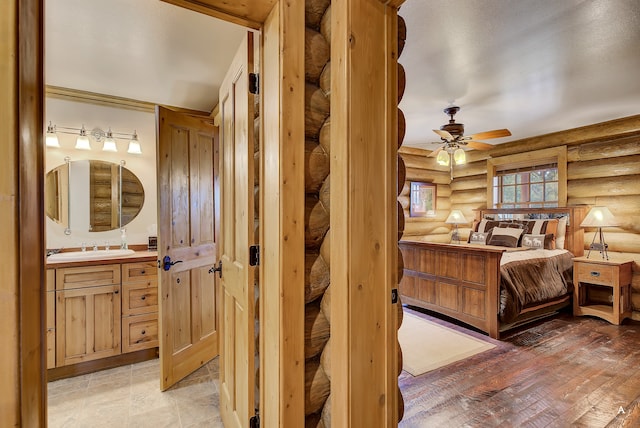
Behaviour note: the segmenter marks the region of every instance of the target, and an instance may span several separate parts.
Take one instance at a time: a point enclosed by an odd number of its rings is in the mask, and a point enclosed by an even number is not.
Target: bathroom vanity
[[[157,356],[158,334],[157,252],[137,251],[127,255],[118,255],[117,251],[100,258],[92,258],[92,253],[88,251],[85,257],[52,258],[46,262],[47,364],[50,380],[151,358]]]

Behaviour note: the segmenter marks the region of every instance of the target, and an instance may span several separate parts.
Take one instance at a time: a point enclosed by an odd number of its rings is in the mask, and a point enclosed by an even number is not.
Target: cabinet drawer
[[[158,312],[158,294],[156,278],[152,278],[144,282],[130,283],[124,283],[122,287],[123,292],[122,297],[122,316],[135,315],[154,312]]]
[[[126,263],[122,264],[122,282],[124,283],[153,280],[157,282],[157,266],[156,262],[141,262],[139,263]]]
[[[610,266],[599,264],[581,263],[577,263],[575,267],[577,271],[576,274],[576,278],[578,282],[582,282],[613,286],[616,274],[617,266]]]
[[[122,319],[122,351],[123,353],[136,351],[156,347],[158,346],[158,324],[157,313],[126,317]]]
[[[120,285],[120,264],[112,264],[110,265],[91,266],[56,269],[56,290],[62,290],[89,287],[115,285]]]

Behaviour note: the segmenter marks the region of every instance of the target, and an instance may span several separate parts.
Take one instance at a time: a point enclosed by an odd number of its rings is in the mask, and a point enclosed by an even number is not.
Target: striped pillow
[[[487,245],[510,247],[517,247],[520,237],[524,231],[524,229],[509,227],[496,227],[492,229],[492,234]]]

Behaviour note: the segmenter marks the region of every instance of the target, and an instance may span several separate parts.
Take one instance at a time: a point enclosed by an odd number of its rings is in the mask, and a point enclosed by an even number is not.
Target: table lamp
[[[452,234],[451,241],[459,244],[460,242],[458,231],[458,224],[467,224],[468,222],[460,210],[452,210],[449,215],[445,221],[446,224],[454,224],[454,230]]]
[[[594,235],[592,242],[589,247],[588,259],[592,250],[598,250],[601,254],[603,259],[609,259],[607,250],[608,246],[604,240],[604,236],[602,231],[602,227],[607,227],[618,226],[618,223],[607,207],[599,206],[593,206],[580,225],[580,227],[589,227],[598,228],[598,231]],[[597,237],[599,237],[599,242],[595,242]]]

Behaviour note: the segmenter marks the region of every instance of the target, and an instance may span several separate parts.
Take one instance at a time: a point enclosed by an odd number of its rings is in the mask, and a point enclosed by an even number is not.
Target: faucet
[[[97,242],[93,242],[93,251],[98,251],[98,247],[96,243]]]
[[[85,252],[86,250],[86,244],[87,243],[83,242],[81,244],[81,251]]]

